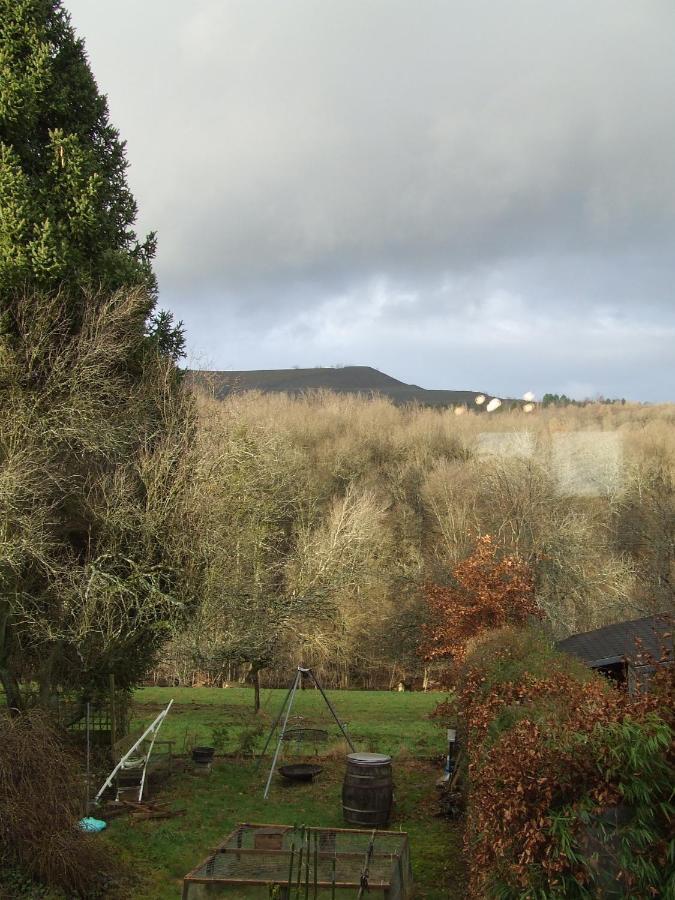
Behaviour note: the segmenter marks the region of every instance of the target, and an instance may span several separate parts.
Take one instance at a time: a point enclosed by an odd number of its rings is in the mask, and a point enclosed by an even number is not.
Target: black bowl
[[[279,767],[279,771],[282,776],[290,780],[295,781],[309,782],[323,770],[323,767],[315,764],[293,764]]]

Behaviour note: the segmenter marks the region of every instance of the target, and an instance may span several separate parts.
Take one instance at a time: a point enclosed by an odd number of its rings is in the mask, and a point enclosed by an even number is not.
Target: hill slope
[[[278,392],[293,394],[319,390],[366,395],[377,394],[387,397],[398,404],[415,402],[426,406],[447,406],[473,403],[481,391],[429,390],[402,382],[369,366],[346,366],[341,368],[319,368],[237,371],[191,371],[188,376],[195,385],[209,388],[219,400],[231,393],[239,393],[247,391]],[[489,400],[492,395],[485,394]]]

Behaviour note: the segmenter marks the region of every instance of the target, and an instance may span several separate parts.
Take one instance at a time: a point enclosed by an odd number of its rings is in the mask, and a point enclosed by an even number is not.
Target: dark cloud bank
[[[129,143],[130,179],[141,209],[141,228],[159,230],[158,269],[163,303],[185,319],[195,360],[214,368],[254,368],[343,363],[370,364],[425,387],[476,388],[515,396],[528,389],[658,400],[675,400],[675,176],[675,5],[669,0],[565,0],[438,0],[226,0],[71,1],[67,4],[88,47],[95,74],[110,100],[112,116]]]

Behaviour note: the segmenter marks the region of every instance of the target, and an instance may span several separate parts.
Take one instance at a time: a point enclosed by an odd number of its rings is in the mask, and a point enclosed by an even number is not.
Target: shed
[[[653,661],[661,659],[665,649],[672,663],[673,645],[672,629],[673,619],[670,614],[663,613],[633,620],[620,622],[587,632],[574,635],[557,642],[557,648],[574,656],[619,683],[627,683],[631,692],[639,690],[644,686],[654,668]]]

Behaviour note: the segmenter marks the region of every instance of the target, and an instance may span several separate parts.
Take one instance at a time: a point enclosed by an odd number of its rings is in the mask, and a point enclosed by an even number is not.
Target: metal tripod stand
[[[283,722],[266,785],[264,793],[264,800],[268,797],[270,786],[282,743],[285,737],[287,724],[297,689],[304,677],[310,678],[321,694],[323,698],[352,752],[356,752],[351,740],[330,701],[311,668],[298,666],[292,683],[288,691],[278,715],[271,729],[264,747],[259,758],[259,765],[266,752],[279,723],[283,716]]]

